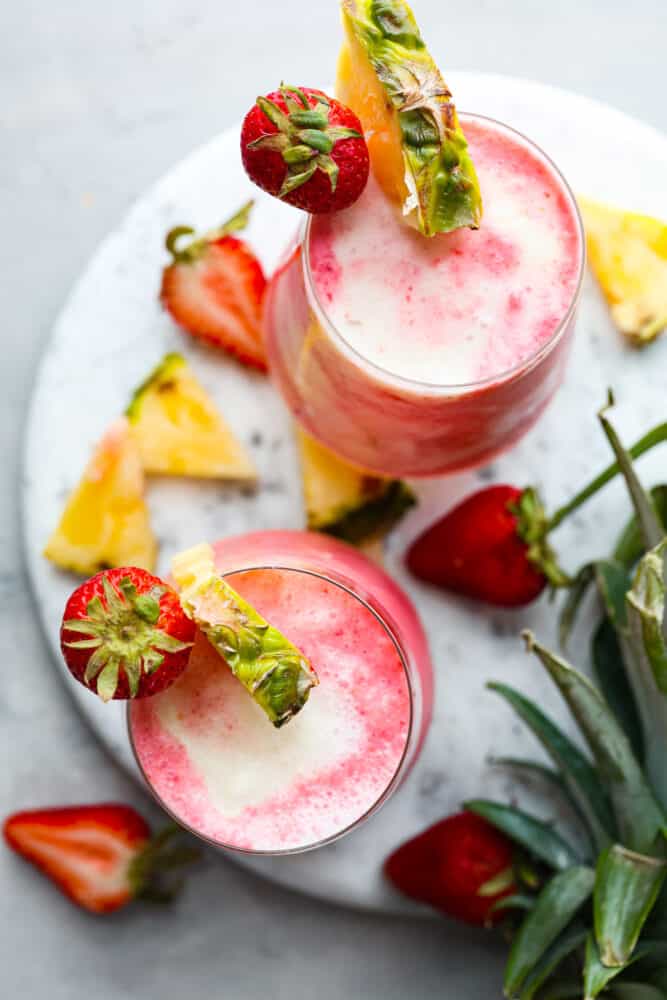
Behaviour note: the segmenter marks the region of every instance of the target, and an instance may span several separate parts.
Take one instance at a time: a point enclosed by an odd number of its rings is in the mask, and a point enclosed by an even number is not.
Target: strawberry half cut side
[[[200,853],[193,848],[175,840],[183,833],[175,824],[153,837],[145,820],[131,807],[113,803],[20,811],[4,822],[3,835],[9,847],[40,870],[71,900],[80,907],[97,914],[110,913],[123,907],[137,897],[157,901],[169,901],[180,888],[180,882],[165,881],[164,875],[196,860]]]

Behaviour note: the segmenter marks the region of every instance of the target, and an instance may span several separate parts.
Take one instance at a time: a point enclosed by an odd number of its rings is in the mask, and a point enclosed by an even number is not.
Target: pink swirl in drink
[[[427,239],[404,224],[372,178],[361,198],[347,211],[310,219],[303,240],[274,277],[267,297],[266,332],[272,371],[291,409],[308,431],[349,461],[374,471],[394,475],[432,475],[479,463],[515,442],[537,418],[562,379],[583,269],[584,253],[581,224],[573,196],[557,169],[533,144],[503,125],[478,116],[461,116],[482,189],[484,212],[480,230],[461,229]]]
[[[278,853],[304,850],[339,837],[373,812],[398,785],[419,752],[429,719],[432,699],[431,667],[425,638],[413,606],[394,582],[378,567],[356,551],[334,539],[297,532],[262,532],[220,542],[215,548],[216,567],[240,595],[296,645],[311,662],[320,679],[302,710],[282,728],[275,728],[201,633],[198,637],[186,672],[171,688],[156,697],[134,702],[129,709],[130,732],[137,760],[158,799],[182,823],[214,843],[244,851]]]

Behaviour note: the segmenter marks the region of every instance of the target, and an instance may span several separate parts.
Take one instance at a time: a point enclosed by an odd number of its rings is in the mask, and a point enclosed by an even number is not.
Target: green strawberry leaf
[[[563,870],[578,864],[581,859],[575,850],[551,825],[513,807],[487,800],[478,799],[465,802],[463,807],[480,816],[554,869]]]
[[[630,851],[619,845],[614,845],[601,853],[597,866],[594,894],[594,913],[595,935],[602,964],[607,967],[623,967],[631,959],[643,927],[660,893],[667,874],[667,860]]]
[[[599,849],[607,845],[614,836],[615,828],[614,816],[595,769],[591,763],[569,738],[531,701],[507,685],[491,682],[488,687],[506,700],[526,725],[530,728],[559,770],[565,785],[579,812],[584,818],[594,844]]]
[[[585,926],[577,921],[563,931],[544,953],[539,961],[527,975],[520,993],[520,1000],[533,1000],[541,986],[551,977],[562,961],[578,949],[586,941],[587,933]]]
[[[664,813],[632,751],[629,740],[601,695],[589,681],[563,660],[537,643],[530,632],[525,632],[524,636],[529,650],[536,654],[559,689],[578,725],[596,761],[601,778],[609,789],[622,842],[631,849],[641,852],[650,850],[665,823]]]
[[[627,736],[639,764],[644,762],[644,740],[641,722],[635,697],[628,677],[618,636],[608,617],[604,617],[598,626],[591,641],[591,651],[595,678],[602,694]]]
[[[596,873],[589,867],[576,865],[557,874],[548,882],[539,895],[533,908],[524,920],[513,942],[505,971],[504,985],[506,997],[515,997],[547,951],[555,942],[590,896],[593,889]]]

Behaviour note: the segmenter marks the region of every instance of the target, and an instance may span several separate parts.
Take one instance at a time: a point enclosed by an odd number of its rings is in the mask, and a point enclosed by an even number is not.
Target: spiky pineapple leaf
[[[463,807],[479,815],[554,869],[563,870],[579,863],[581,859],[573,847],[549,824],[513,807],[487,800],[478,799],[465,802]]]
[[[584,970],[584,988],[586,1000],[593,1000],[605,989],[607,985],[621,973],[630,963],[615,967],[608,967],[602,963],[594,935],[592,933],[587,936],[585,953]]]
[[[667,803],[667,770],[665,764],[664,736],[667,731],[667,641],[665,635],[665,609],[667,586],[665,579],[665,560],[667,556],[667,538],[640,561],[631,590],[627,593],[628,627],[621,637],[622,648],[646,738],[646,755],[645,766],[650,779],[663,802]]]
[[[623,967],[631,959],[643,927],[660,893],[667,874],[667,862],[660,858],[636,853],[616,844],[601,853],[598,860],[594,893],[594,921],[596,941],[602,964],[607,967]]]
[[[643,540],[637,516],[633,515],[618,539],[612,558],[630,570],[646,551]],[[654,509],[663,528],[663,533],[667,534],[667,485],[660,484],[654,487],[648,492]]]
[[[579,749],[535,704],[508,685],[491,682],[487,686],[504,698],[522,720],[531,730],[556,765],[570,794],[576,805],[579,813],[583,816],[594,843],[598,850],[608,845],[615,832],[614,816],[595,768]]]
[[[537,899],[535,905],[523,922],[513,942],[505,970],[504,989],[507,997],[516,997],[530,975],[547,951],[569,924],[590,896],[593,889],[595,874],[591,867],[575,865],[558,873],[545,885]]]
[[[529,911],[533,908],[535,901],[535,897],[530,895],[519,893],[503,897],[495,902],[490,908],[489,913],[492,914],[510,910],[517,909]]]
[[[581,605],[591,583],[595,583],[606,613],[618,629],[625,626],[626,615],[624,597],[631,583],[627,568],[617,561],[601,559],[584,565],[577,574],[559,616],[559,641],[562,648],[566,648]]]
[[[579,727],[595,759],[602,779],[608,788],[614,808],[621,841],[634,851],[645,852],[650,850],[665,823],[664,813],[633,753],[628,739],[603,698],[590,682],[563,660],[539,644],[530,632],[523,632],[528,649],[536,654],[559,689]]]
[[[545,952],[540,960],[527,975],[520,993],[520,1000],[533,1000],[541,987],[553,974],[564,960],[583,944],[587,936],[587,930],[583,924],[577,921],[564,930]]]
[[[623,446],[613,426],[606,415],[607,410],[614,404],[613,395],[610,390],[608,397],[608,405],[602,409],[598,415],[602,427],[615,454],[619,468],[624,479],[634,508],[641,538],[646,549],[650,549],[658,545],[664,536],[664,531],[651,501],[644,490],[635,471],[630,453]]]
[[[644,762],[644,739],[641,722],[635,698],[624,663],[622,650],[617,633],[607,616],[600,621],[591,641],[591,651],[594,673],[599,688],[613,713],[626,734],[639,764]]]

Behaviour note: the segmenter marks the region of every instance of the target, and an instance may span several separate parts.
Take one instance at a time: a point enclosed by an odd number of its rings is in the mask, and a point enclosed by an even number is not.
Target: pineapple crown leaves
[[[86,637],[64,643],[71,649],[91,650],[84,674],[85,685],[94,689],[105,703],[115,696],[121,673],[125,674],[131,698],[138,694],[141,675],[152,675],[164,662],[165,654],[179,652],[190,647],[191,643],[182,642],[156,626],[160,616],[160,599],[166,588],[155,586],[148,593],[138,594],[135,586],[129,577],[120,578],[116,589],[107,576],[102,576],[103,597],[95,596],[87,604],[85,618],[67,620],[62,624],[65,631]]]
[[[237,212],[221,225],[184,244],[182,238],[196,235],[196,229],[186,225],[181,225],[171,228],[165,238],[165,247],[171,255],[174,263],[183,264],[193,264],[202,257],[209,245],[229,235],[242,230],[248,226],[252,209],[255,201],[251,199],[244,204]]]
[[[328,176],[332,193],[336,190],[339,174],[339,168],[331,154],[337,142],[346,139],[363,139],[362,133],[357,130],[329,124],[329,100],[324,94],[312,93],[317,105],[312,107],[306,95],[301,89],[281,84],[280,91],[288,110],[284,112],[274,101],[260,95],[255,102],[277,131],[273,133],[261,136],[248,144],[248,149],[264,149],[280,153],[288,169],[277,197],[282,198],[309,181],[319,168]]]

